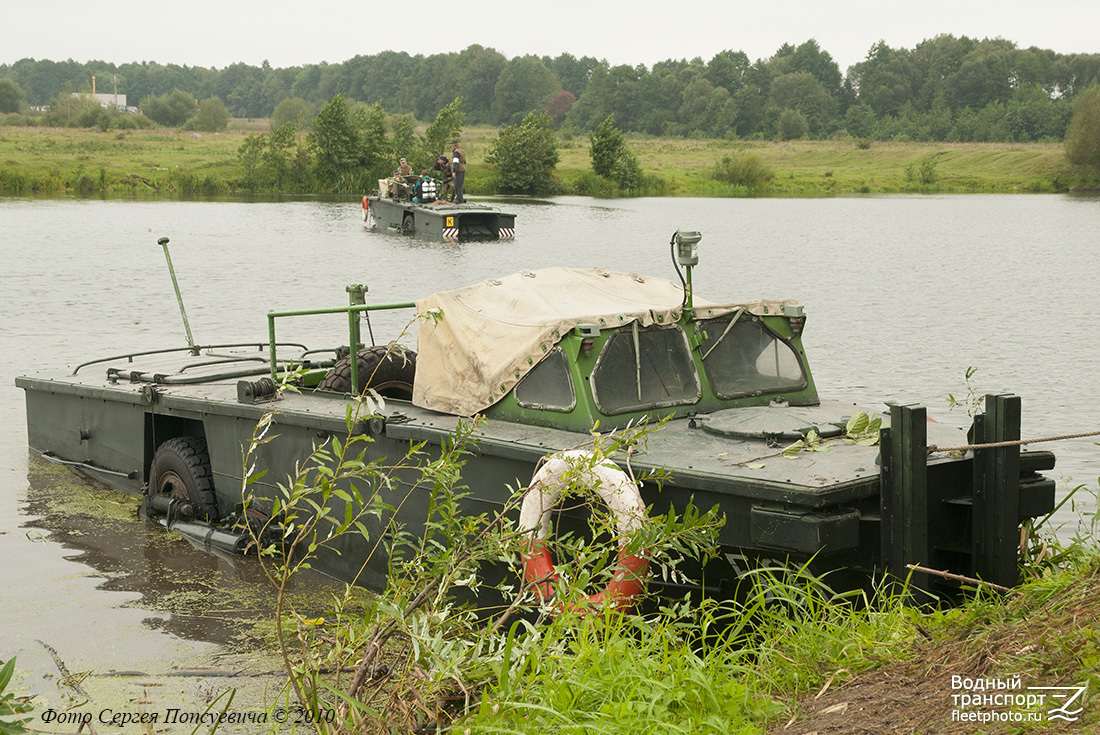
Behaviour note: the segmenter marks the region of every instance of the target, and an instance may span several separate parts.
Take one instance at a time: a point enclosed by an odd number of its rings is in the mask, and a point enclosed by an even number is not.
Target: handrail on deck
[[[247,342],[192,346],[176,348],[169,348],[129,353],[88,361],[80,364],[75,367],[71,375],[75,376],[82,368],[97,364],[124,359],[132,363],[134,358],[141,357],[187,351],[187,352],[230,348],[255,346],[258,351],[266,347],[271,351],[272,345],[260,342],[251,341]],[[273,346],[298,347],[304,351],[309,349],[303,344],[297,343],[285,343]]]
[[[397,302],[386,304],[352,304],[347,306],[277,312],[273,311],[268,313],[269,346],[276,344],[276,333],[275,322],[276,318],[330,314],[348,314],[349,342],[352,358],[350,362],[352,389],[358,390],[358,360],[354,358],[357,354],[359,341],[359,313],[364,312],[416,308],[415,302]],[[278,374],[275,350],[269,347],[270,378],[278,382]]]

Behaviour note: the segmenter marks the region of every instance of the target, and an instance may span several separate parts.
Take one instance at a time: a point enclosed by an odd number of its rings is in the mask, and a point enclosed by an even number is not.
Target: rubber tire
[[[359,350],[357,370],[360,385],[357,393],[362,393],[368,388],[372,388],[384,397],[411,400],[415,375],[416,352],[400,347],[393,348],[378,345]],[[350,356],[338,361],[328,372],[318,385],[316,389],[342,393],[352,393]]]
[[[413,216],[410,214],[406,214],[403,218],[401,229],[402,234],[407,235],[411,235],[415,233],[415,229]]]
[[[195,516],[200,519],[214,521],[219,518],[211,466],[206,440],[196,436],[182,436],[165,441],[157,449],[150,467],[149,494],[160,494],[189,500],[194,508]]]

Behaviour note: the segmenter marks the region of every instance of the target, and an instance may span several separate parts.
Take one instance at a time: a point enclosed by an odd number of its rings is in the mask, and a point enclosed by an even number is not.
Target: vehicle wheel
[[[406,215],[403,219],[401,229],[403,234],[410,235],[414,233],[414,221],[412,215]]]
[[[150,469],[150,493],[189,500],[193,505],[196,517],[207,520],[218,520],[218,514],[211,465],[205,438],[195,436],[183,436],[167,440],[156,451]]]
[[[397,346],[392,347],[378,345],[359,350],[357,368],[360,394],[368,388],[372,388],[384,397],[411,400],[415,374],[416,352]],[[316,389],[350,394],[352,390],[350,356],[337,361],[318,385]]]

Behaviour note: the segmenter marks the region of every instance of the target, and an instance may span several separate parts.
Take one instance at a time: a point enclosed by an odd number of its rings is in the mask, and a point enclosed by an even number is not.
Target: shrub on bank
[[[728,154],[722,157],[715,165],[712,178],[722,182],[754,190],[760,189],[774,178],[774,171],[767,167],[758,155],[747,153],[740,154]]]

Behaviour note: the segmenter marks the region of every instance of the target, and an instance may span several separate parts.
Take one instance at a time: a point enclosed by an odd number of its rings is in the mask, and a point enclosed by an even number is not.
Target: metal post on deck
[[[1015,586],[1017,579],[1017,552],[1019,540],[1019,496],[1020,450],[1018,446],[982,448],[974,451],[973,478],[973,563],[975,575],[982,580],[1007,587]],[[1021,438],[1021,400],[1011,393],[985,396],[985,413],[975,417],[973,443],[980,444],[1015,441]]]
[[[356,395],[359,391],[358,370],[358,361],[357,356],[361,340],[360,329],[360,313],[349,308],[348,315],[349,324],[350,364],[352,393]],[[349,307],[361,306],[365,304],[365,294],[368,290],[366,286],[361,284],[353,284],[346,286],[345,290],[349,295]]]
[[[882,565],[888,573],[898,578],[904,578],[908,575],[907,564],[927,564],[930,560],[928,534],[927,459],[927,419],[925,407],[916,404],[894,405],[890,407],[890,426],[880,432],[880,501]],[[925,580],[913,577],[913,585],[925,587]]]
[[[199,355],[199,350],[195,344],[187,317],[177,279],[174,270],[168,247],[170,241],[168,237],[160,237],[158,242],[162,247],[164,253],[179,307],[185,330],[188,344],[193,355]]]

